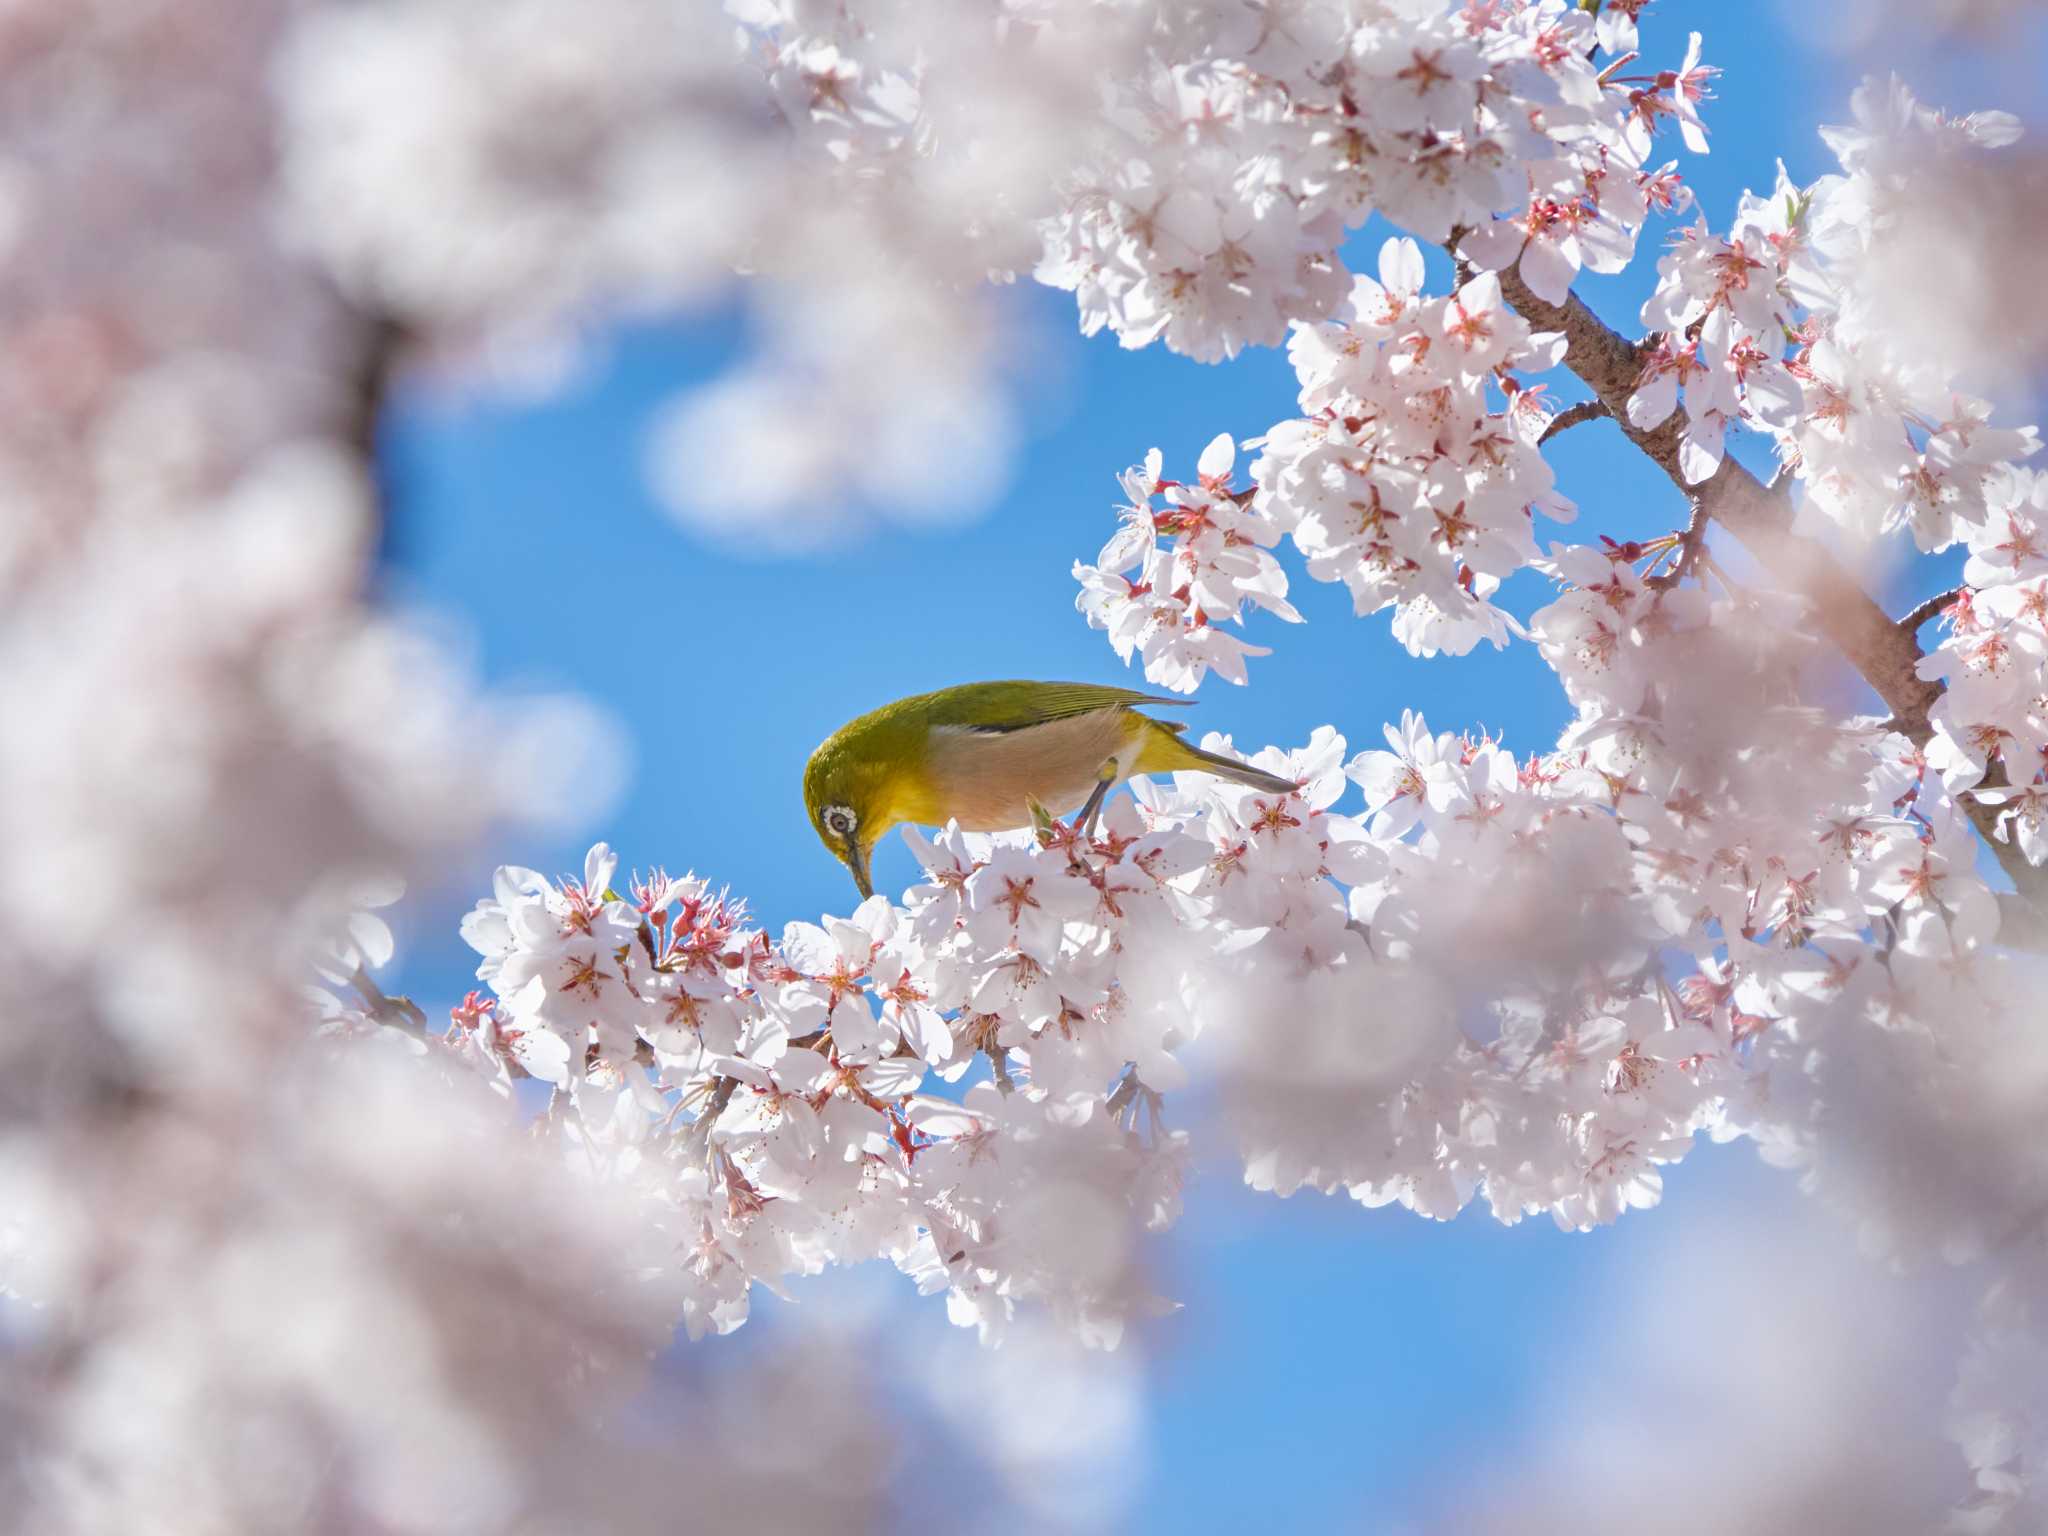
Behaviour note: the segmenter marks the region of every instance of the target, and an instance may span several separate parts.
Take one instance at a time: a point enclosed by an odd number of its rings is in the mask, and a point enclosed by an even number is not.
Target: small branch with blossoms
[[[1640,411],[1631,412],[1649,354],[1606,325],[1573,293],[1556,305],[1537,296],[1516,270],[1501,273],[1501,289],[1509,304],[1533,323],[1560,330],[1567,339],[1563,362],[1619,421],[1624,435],[1694,498],[1694,522],[1718,521],[1745,543],[1783,587],[1807,599],[1822,630],[1892,711],[1892,725],[1917,746],[1926,746],[1936,733],[1931,713],[1943,690],[1924,675],[1917,630],[1933,612],[1893,621],[1821,544],[1791,531],[1793,512],[1787,483],[1764,484],[1731,457],[1723,457],[1703,483],[1693,484],[1684,449],[1685,427],[1676,414],[1645,428]],[[1963,809],[2025,902],[2048,913],[2048,875],[2013,844],[1996,836],[1996,808],[1966,796]],[[1933,613],[1955,605],[1961,592],[1944,593]]]

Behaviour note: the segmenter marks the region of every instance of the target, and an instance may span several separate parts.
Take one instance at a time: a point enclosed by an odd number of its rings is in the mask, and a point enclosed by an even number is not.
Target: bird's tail
[[[1176,727],[1154,721],[1159,728],[1155,737],[1156,747],[1142,758],[1138,766],[1140,772],[1185,771],[1209,772],[1230,781],[1273,794],[1288,794],[1299,788],[1294,781],[1278,776],[1232,758],[1208,751],[1187,742],[1177,732]]]

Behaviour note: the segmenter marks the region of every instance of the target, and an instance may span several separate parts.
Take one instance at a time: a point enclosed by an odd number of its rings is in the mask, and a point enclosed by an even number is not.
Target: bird
[[[827,850],[847,866],[863,899],[873,895],[869,861],[877,840],[898,823],[936,826],[951,820],[967,831],[994,831],[1034,824],[1037,815],[1081,808],[1080,822],[1091,830],[1107,792],[1131,775],[1197,770],[1274,794],[1292,793],[1295,782],[1186,743],[1183,723],[1161,721],[1139,712],[1139,706],[1183,706],[1193,701],[1097,684],[1007,680],[965,684],[899,699],[852,720],[829,736],[809,757],[803,777],[808,817]]]

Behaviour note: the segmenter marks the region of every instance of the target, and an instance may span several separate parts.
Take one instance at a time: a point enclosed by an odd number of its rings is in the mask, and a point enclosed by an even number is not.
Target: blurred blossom
[[[9,489],[0,529],[0,1018],[0,1268],[8,1297],[8,1503],[23,1530],[482,1531],[580,1522],[601,1505],[609,1529],[671,1529],[675,1439],[663,1435],[663,1475],[609,1424],[674,1326],[660,1235],[626,1189],[597,1188],[536,1148],[504,1084],[421,1037],[422,1010],[368,979],[392,948],[378,905],[540,801],[606,791],[603,733],[590,722],[478,698],[458,656],[421,620],[371,610],[363,598],[376,515],[365,457],[371,334],[316,274],[273,244],[266,74],[281,7],[122,4],[14,7],[0,36],[9,258],[0,298],[0,479]],[[841,1475],[779,1505],[799,1530],[841,1516],[852,1484]],[[54,919],[92,904],[108,926]]]
[[[895,274],[843,269],[800,290],[785,283],[757,285],[769,332],[754,357],[666,407],[650,434],[648,471],[655,494],[681,522],[738,546],[783,551],[826,543],[861,529],[875,516],[912,525],[951,522],[985,505],[1004,485],[1016,435],[1007,398],[986,388],[981,372],[1016,343],[1002,309],[993,302],[933,298]]]
[[[1908,1277],[1871,1272],[1831,1224],[1758,1175],[1744,1175],[1737,1194],[1688,1224],[1665,1224],[1645,1257],[1617,1270],[1581,1301],[1582,1325],[1556,1340],[1557,1363],[1524,1418],[1528,1431],[1477,1463],[1466,1487],[1436,1495],[1419,1531],[1601,1536],[1650,1529],[1685,1536],[1741,1531],[1763,1536],[1902,1536],[1942,1529],[1947,1506],[1963,1494],[1962,1480],[1940,1453],[1945,1387],[1968,1304],[1950,1273],[1922,1270]]]
[[[1786,26],[1814,51],[1844,55],[1866,71],[1898,71],[1920,87],[1971,91],[1977,100],[2005,109],[2006,137],[2025,137],[1998,155],[1956,154],[1952,143],[1902,136],[1893,144],[1875,214],[1884,234],[1865,251],[1863,283],[1872,305],[1906,352],[1960,373],[1973,391],[1989,394],[2028,391],[2048,359],[2048,336],[2035,305],[2014,299],[2035,281],[2048,179],[2038,138],[2048,100],[2040,64],[2048,10],[2039,0],[1828,0],[1783,6]]]
[[[2030,291],[2048,230],[2048,151],[2028,142],[1994,160],[1944,161],[1900,168],[1899,211],[1891,218],[1885,239],[1872,245],[1864,280],[1904,346],[1919,355],[1947,360],[1978,389],[2009,392],[2024,390],[2048,363],[2048,326],[2038,306],[2019,297]]]
[[[755,94],[734,26],[713,7],[621,0],[586,6],[543,0],[503,4],[440,0],[427,4],[305,7],[275,65],[275,89],[283,111],[287,234],[327,258],[357,299],[459,339],[490,329],[559,325],[596,298],[627,307],[689,303],[720,282],[751,241],[746,205],[777,200],[772,121]]]
[[[2043,1436],[2048,1427],[2048,1402],[2044,1402],[2043,1384],[2048,1381],[2048,1360],[2044,1360],[2040,1296],[1999,1284],[1986,1295],[1949,1404],[1949,1432],[1966,1459],[1975,1485],[1952,1518],[1951,1529],[1965,1533],[2020,1531],[2038,1525],[2044,1512],[2044,1493],[2032,1472],[2044,1454]],[[2038,1212],[2015,1237],[2038,1250],[2043,1236]]]
[[[1788,19],[1802,23],[1800,30],[1813,44],[1844,51],[1926,45],[1931,40],[1990,47],[2008,44],[2047,9],[2040,0],[1820,0],[1804,0],[1796,7],[1788,6]]]
[[[841,14],[807,6],[676,6],[660,0],[523,0],[516,6],[441,0],[422,6],[309,7],[280,64],[290,239],[327,262],[358,303],[392,313],[418,343],[497,373],[536,357],[545,375],[586,325],[724,300],[737,270],[773,280],[746,285],[761,341],[727,376],[672,403],[655,432],[650,469],[657,492],[685,522],[729,539],[794,550],[858,529],[878,515],[923,521],[978,512],[1009,478],[1013,374],[981,283],[1031,266],[1055,177],[1087,130],[1096,81],[1126,23],[1094,7],[977,5],[961,10],[885,4]]]
[[[914,1371],[926,1395],[965,1446],[984,1459],[1018,1516],[1018,1530],[1087,1531],[1127,1528],[1133,1491],[1145,1474],[1142,1361],[1135,1348],[1113,1354],[1088,1350],[1044,1323],[1039,1322],[995,1352],[978,1349],[965,1336],[922,1341]]]

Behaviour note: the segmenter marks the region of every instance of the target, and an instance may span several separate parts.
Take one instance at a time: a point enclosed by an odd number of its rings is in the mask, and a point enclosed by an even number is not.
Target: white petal
[[[811,975],[829,975],[839,954],[838,948],[822,927],[804,922],[792,922],[786,925],[780,947],[785,958],[797,969]]]
[[[1389,291],[1406,296],[1412,296],[1420,291],[1425,281],[1424,259],[1416,241],[1408,237],[1389,238],[1380,249],[1378,267],[1381,282]]]
[[[1980,146],[1991,148],[2003,147],[2017,141],[2024,134],[2019,119],[2011,113],[2002,111],[1979,111],[1969,114],[1963,121],[1973,139]]]
[[[1627,415],[1631,424],[1642,430],[1652,429],[1667,419],[1676,407],[1678,395],[1678,381],[1675,371],[1665,369],[1644,380],[1630,398],[1627,405]]]
[[[1578,272],[1577,263],[1568,256],[1559,243],[1545,239],[1531,239],[1522,251],[1519,267],[1523,279],[1538,297],[1553,305],[1563,305]]]
[[[920,1097],[912,1100],[905,1110],[905,1115],[917,1129],[935,1137],[953,1137],[974,1134],[989,1129],[989,1120],[958,1104],[939,1098]]]
[[[1709,414],[1689,425],[1680,442],[1680,466],[1688,484],[1696,484],[1710,477],[1720,465],[1724,451],[1722,418],[1717,414]]]
[[[534,1027],[518,1031],[510,1041],[511,1055],[528,1073],[537,1079],[559,1086],[567,1082],[569,1074],[570,1049],[566,1041],[551,1029]]]
[[[379,918],[367,912],[357,912],[348,919],[348,932],[366,967],[373,970],[387,965],[394,953],[394,942],[390,927]]]
[[[1521,251],[1525,233],[1519,225],[1509,220],[1497,220],[1471,230],[1460,244],[1460,254],[1476,266],[1487,270],[1500,271],[1512,264]]]
[[[1803,395],[1799,383],[1782,364],[1771,362],[1750,367],[1744,381],[1744,401],[1749,413],[1764,425],[1776,430],[1790,430],[1797,422],[1803,409]]]
[[[859,1081],[869,1092],[881,1098],[901,1098],[913,1093],[922,1081],[926,1071],[924,1062],[915,1057],[895,1056],[874,1063],[862,1069]]]
[[[1235,449],[1234,441],[1228,433],[1219,433],[1204,449],[1198,462],[1198,474],[1204,482],[1222,483],[1227,481],[1234,463]]]

